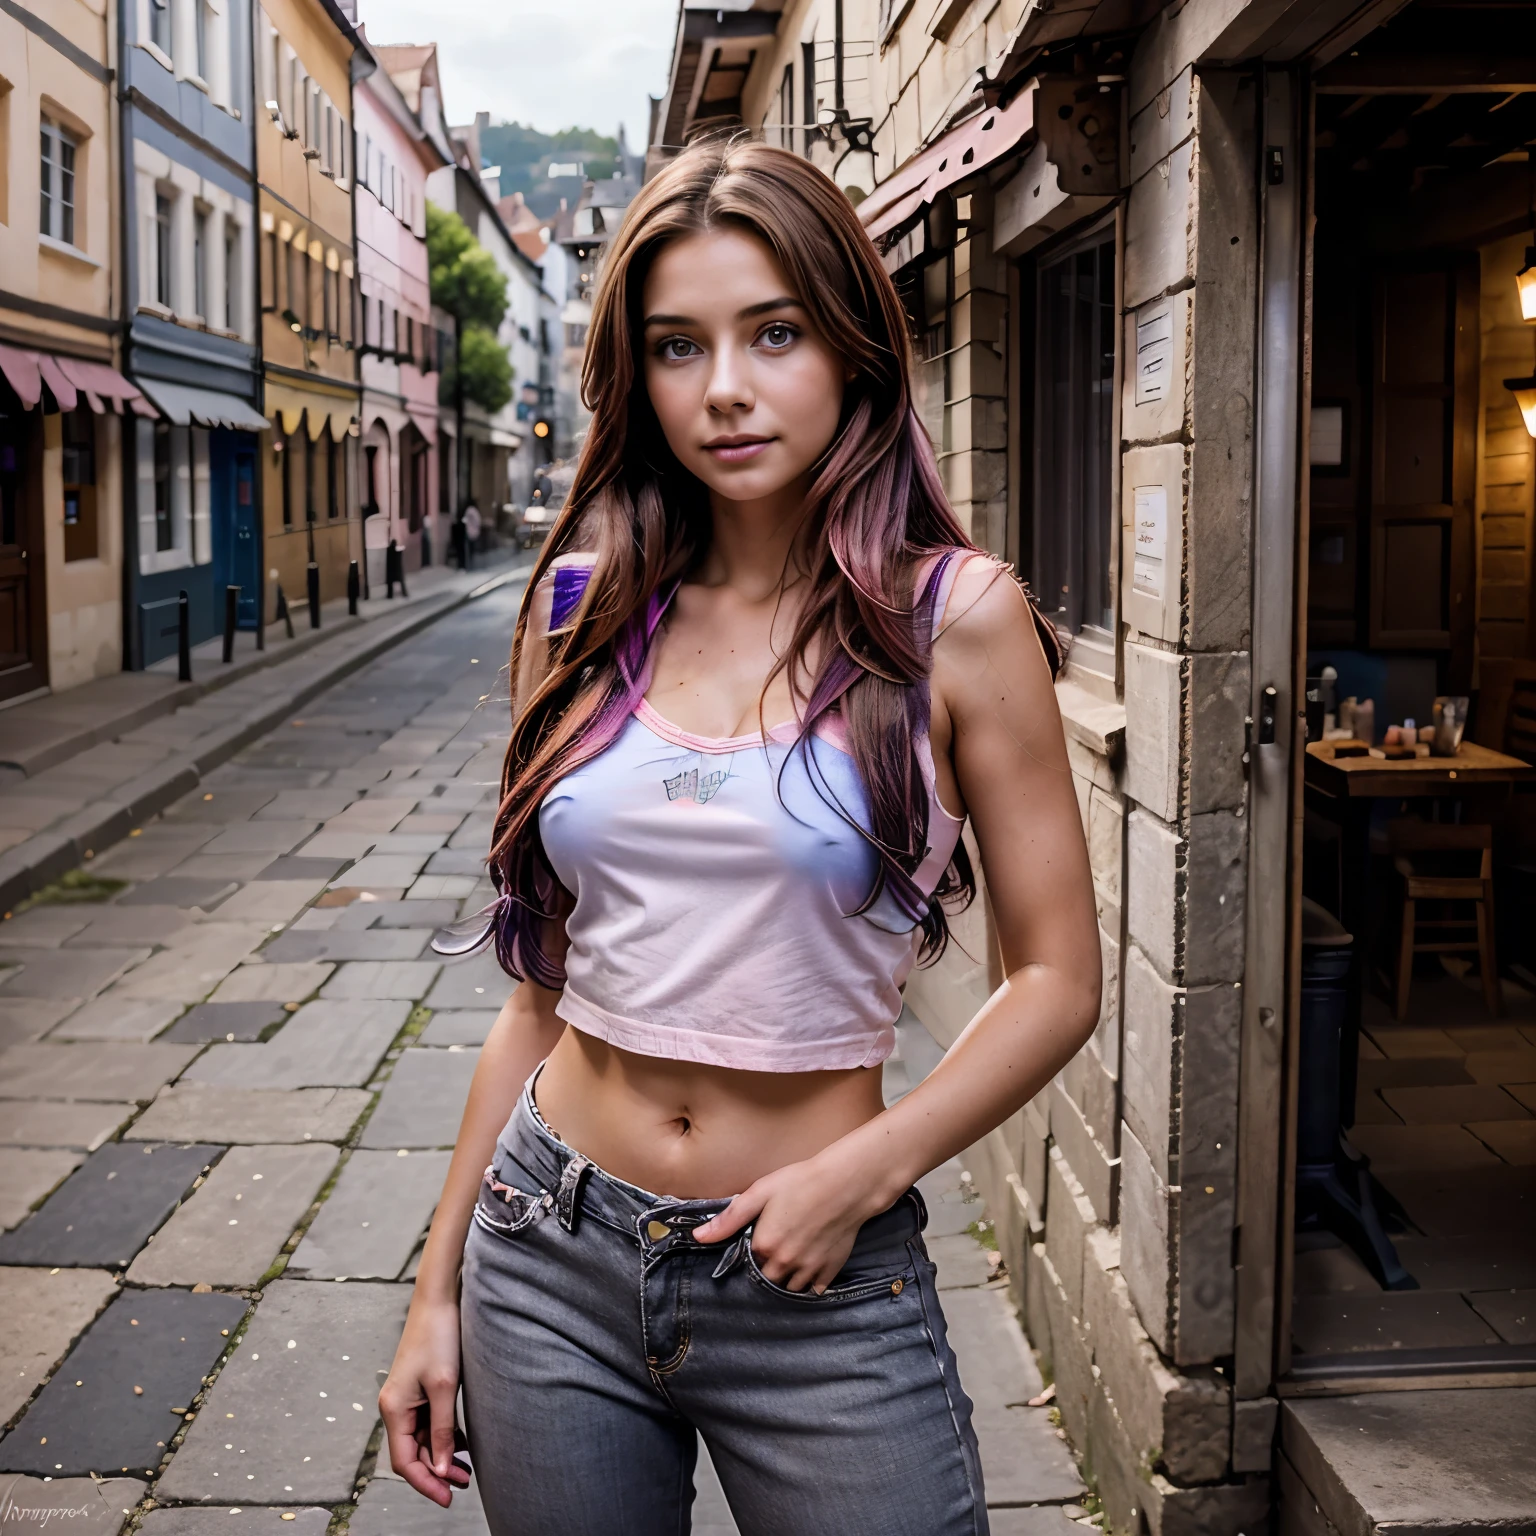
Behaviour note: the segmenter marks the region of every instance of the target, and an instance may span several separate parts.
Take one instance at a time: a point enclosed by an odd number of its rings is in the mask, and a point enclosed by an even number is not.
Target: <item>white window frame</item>
[[[77,136],[57,120],[44,114],[40,117],[40,185],[39,224],[40,234],[63,245],[77,246],[78,205],[77,196],[80,159],[80,142]],[[68,197],[64,196],[63,183],[67,183]]]

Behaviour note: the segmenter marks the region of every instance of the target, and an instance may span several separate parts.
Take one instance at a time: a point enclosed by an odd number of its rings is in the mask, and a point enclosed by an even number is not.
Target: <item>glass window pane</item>
[[[49,126],[45,121],[41,129],[40,232],[46,235],[53,235],[52,197],[52,183],[53,161],[52,135]]]

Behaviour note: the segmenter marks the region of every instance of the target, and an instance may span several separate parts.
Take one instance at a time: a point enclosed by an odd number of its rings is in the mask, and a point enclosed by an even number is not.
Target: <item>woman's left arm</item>
[[[892,1204],[915,1179],[979,1140],[1039,1093],[1084,1044],[1099,1018],[1101,958],[1090,868],[1052,680],[1022,591],[987,562],[972,559],[957,577],[946,626],[935,648],[933,691],[951,723],[951,759],[982,857],[1005,978],[927,1079],[898,1103],[814,1157],[764,1176],[695,1236],[713,1242],[754,1221],[753,1252],[768,1277],[793,1289],[824,1289],[843,1266],[860,1223]]]

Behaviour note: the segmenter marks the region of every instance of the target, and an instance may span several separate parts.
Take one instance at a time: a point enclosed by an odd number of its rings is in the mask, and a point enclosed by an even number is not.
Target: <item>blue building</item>
[[[122,99],[123,279],[127,373],[161,411],[160,420],[137,420],[124,443],[125,665],[139,669],[175,651],[174,607],[159,606],[188,592],[193,643],[218,634],[223,624],[225,586],[238,584],[240,627],[256,628],[260,611],[262,565],[258,434],[267,424],[261,412],[256,293],[254,106],[251,81],[252,0],[125,0],[119,7]]]

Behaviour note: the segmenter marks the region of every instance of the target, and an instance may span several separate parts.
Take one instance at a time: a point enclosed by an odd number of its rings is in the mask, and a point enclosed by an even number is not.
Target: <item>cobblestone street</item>
[[[473,1487],[446,1514],[415,1495],[380,1462],[376,1397],[405,1314],[416,1257],[440,1187],[470,1078],[508,983],[491,958],[442,965],[428,947],[433,928],[490,899],[482,873],[506,730],[505,657],[521,588],[516,582],[448,615],[318,697],[88,865],[80,880],[0,923],[0,1425],[0,1517],[11,1531],[69,1528],[109,1534],[139,1522],[150,1536],[271,1529],[303,1536],[452,1536],[485,1530]],[[1026,1405],[1043,1390],[1037,1368],[973,1227],[984,1211],[957,1163],[929,1176],[930,1240],[980,1434],[996,1536],[1046,1536],[1086,1517],[1083,1485],[1047,1407]],[[885,1079],[888,1098],[903,1094],[938,1058],[932,1039],[909,1017]],[[735,1529],[706,1467],[694,1530],[716,1536]]]

